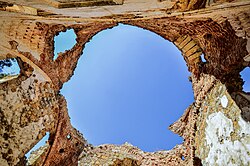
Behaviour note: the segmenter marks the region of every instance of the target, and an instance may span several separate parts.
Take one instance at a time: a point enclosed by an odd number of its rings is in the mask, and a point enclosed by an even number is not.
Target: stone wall
[[[56,123],[58,116],[57,114],[58,110],[58,103],[56,97],[56,93],[51,83],[44,81],[37,71],[32,69],[30,66],[23,62],[22,67],[23,71],[21,73],[18,78],[12,80],[4,83],[0,84],[0,96],[1,100],[0,109],[1,120],[0,131],[1,136],[0,138],[1,150],[1,154],[0,161],[1,165],[11,165],[19,163],[19,158],[21,158],[44,136],[47,131],[55,131]]]
[[[227,91],[225,86],[218,81],[217,80],[212,89],[208,92],[203,101],[199,109],[199,113],[197,121],[197,128],[195,141],[196,147],[196,154],[202,161],[202,165],[213,165],[217,166],[224,165],[250,165],[250,149],[249,145],[250,137],[250,123],[244,120],[241,116],[241,111],[235,102]]]

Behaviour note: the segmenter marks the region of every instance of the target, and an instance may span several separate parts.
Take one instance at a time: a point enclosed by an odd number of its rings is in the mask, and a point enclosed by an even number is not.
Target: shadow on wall
[[[69,112],[72,124],[83,133],[85,137],[91,144],[98,145],[106,143],[119,144],[129,142],[145,151],[153,151],[171,149],[177,144],[182,143],[182,138],[168,130],[168,126],[174,122],[182,115],[184,110],[193,102],[193,95],[191,83],[188,80],[189,73],[181,53],[174,45],[174,44],[151,32],[143,29],[127,25],[119,24],[118,26],[111,29],[104,30],[93,37],[91,41],[87,44],[79,61],[77,67],[71,80],[65,83],[61,91],[67,100]],[[58,50],[64,48],[63,44],[58,46]]]
[[[237,104],[241,111],[241,116],[245,121],[250,122],[250,68],[248,67],[245,68],[245,69],[240,72],[241,78],[243,79],[244,83],[243,88],[243,92],[233,92],[231,95],[234,100]]]

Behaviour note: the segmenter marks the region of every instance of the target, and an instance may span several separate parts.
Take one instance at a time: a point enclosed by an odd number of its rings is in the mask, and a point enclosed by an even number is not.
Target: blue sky
[[[9,67],[5,66],[2,68],[0,68],[0,75],[2,73],[12,75],[16,75],[20,73],[20,69],[18,64],[17,61],[18,60],[13,59],[15,60],[11,60],[12,64],[13,65]]]
[[[247,67],[240,73],[242,77],[245,82],[243,86],[243,91],[248,92],[250,92],[250,67]]]
[[[174,122],[182,115],[184,110],[194,101],[191,84],[188,80],[189,73],[185,63],[180,52],[173,44],[154,33],[135,27],[121,24],[118,26],[101,32],[94,36],[90,42],[86,44],[82,55],[79,61],[73,77],[63,86],[61,93],[66,97],[72,124],[79,130],[90,143],[97,145],[106,143],[119,144],[129,142],[145,151],[167,150],[182,142],[182,138],[168,130],[168,126]],[[71,49],[76,42],[75,40],[76,36],[73,30],[69,30],[55,37],[55,53],[64,52],[65,49]],[[250,69],[246,68],[241,74],[246,82],[244,86],[244,90],[250,92]],[[48,138],[48,134],[32,149],[36,149],[40,146],[43,145]]]
[[[185,63],[180,52],[172,43],[149,31],[135,27],[121,24],[118,26],[101,32],[94,36],[90,42],[86,44],[83,54],[79,61],[76,69],[74,75],[69,82],[65,83],[61,92],[67,99],[69,112],[73,126],[80,130],[88,141],[93,144],[97,145],[106,143],[121,144],[129,142],[145,151],[152,151],[165,149],[169,149],[182,142],[182,138],[168,130],[168,126],[174,122],[181,116],[183,112],[193,101],[193,96],[191,84],[188,80],[189,73]],[[75,37],[73,32],[67,32],[67,37]],[[69,41],[67,38],[63,41]]]

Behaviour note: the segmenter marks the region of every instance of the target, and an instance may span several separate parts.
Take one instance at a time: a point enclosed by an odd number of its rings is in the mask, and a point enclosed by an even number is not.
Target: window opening
[[[200,57],[201,57],[202,62],[205,62],[203,63],[207,62],[203,53],[202,53]]]
[[[45,146],[47,141],[48,141],[49,137],[49,132],[46,132],[46,135],[32,148],[27,154],[26,152],[26,156],[25,154],[26,158],[32,158],[32,153],[37,150],[41,147]]]
[[[243,89],[243,91],[248,92],[250,92],[250,67],[246,67],[242,72],[241,70],[241,74],[240,72],[242,78],[244,82]]]
[[[60,32],[58,36],[55,36],[54,41],[54,56],[53,60],[54,60],[61,54],[59,53],[63,53],[67,50],[70,50],[76,43],[76,37],[77,37],[73,29],[71,29],[64,32]]]
[[[10,58],[8,59],[0,60],[0,83],[2,83],[12,79],[17,78],[20,73],[20,68],[16,59],[14,58]]]

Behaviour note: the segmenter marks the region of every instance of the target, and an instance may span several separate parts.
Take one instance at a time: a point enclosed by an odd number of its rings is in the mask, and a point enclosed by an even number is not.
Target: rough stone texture
[[[240,92],[235,92],[231,94],[231,96],[234,100],[239,108],[241,109],[241,115],[244,120],[248,122],[250,122],[250,93]]]
[[[19,77],[10,81],[0,84],[0,96],[1,100],[0,109],[0,116],[1,120],[0,131],[1,138],[0,136],[1,154],[0,161],[1,165],[11,165],[18,162],[20,158],[24,156],[30,149],[32,147],[45,135],[46,131],[55,131],[56,120],[58,119],[57,114],[58,104],[55,95],[56,95],[52,84],[48,82],[43,82],[43,78],[39,77],[39,73],[31,68],[30,66],[25,63],[22,64],[23,69]]]
[[[90,146],[78,131],[71,126],[69,118],[67,111],[66,103],[65,99],[61,96],[59,98],[59,107],[60,111],[58,119],[59,119],[56,129],[56,132],[51,134],[49,141],[50,146],[48,152],[46,153],[46,157],[44,157],[44,161],[37,164],[37,165],[41,165],[41,163],[43,163],[42,165],[46,166],[63,165],[77,165],[78,157],[83,150],[85,148]],[[50,158],[54,160],[49,160]]]
[[[17,57],[21,72],[19,77],[0,83],[0,165],[25,165],[26,161],[24,155],[49,131],[50,137],[45,146],[32,153],[27,165],[66,165],[152,165],[234,165],[249,165],[249,154],[250,138],[249,134],[250,104],[250,97],[249,93],[242,92],[243,81],[239,74],[245,67],[250,66],[250,19],[250,2],[246,0],[229,1],[181,0],[172,1],[168,0],[112,0],[119,5],[93,6],[92,1],[84,2],[86,7],[73,8],[84,1],[78,1],[35,0],[31,1],[21,0],[6,0],[0,2],[0,35],[1,39],[0,48],[0,59]],[[84,46],[96,33],[115,26],[121,23],[140,27],[151,31],[174,43],[181,52],[191,74],[190,81],[192,82],[195,102],[191,103],[179,120],[168,128],[184,138],[184,142],[169,151],[162,151],[150,153],[143,151],[127,143],[123,145],[103,145],[95,147],[86,141],[83,137],[70,123],[65,99],[60,93],[61,86],[72,77],[79,58],[84,50]],[[77,43],[69,50],[62,53],[54,60],[54,37],[66,29],[74,29]],[[58,3],[64,4],[64,9],[59,9]],[[201,57],[202,53],[207,61],[202,63]]]
[[[114,5],[118,5],[123,3],[123,0],[43,0],[46,2],[50,5],[51,5],[58,8],[71,8],[80,7],[97,6]]]
[[[161,166],[168,165],[173,165],[174,163],[178,165],[185,165],[188,163],[185,163],[182,159],[181,151],[183,151],[183,147],[179,145],[172,150],[170,151],[160,151],[152,153],[144,152],[140,150],[132,145],[128,143],[124,143],[126,144],[120,146],[112,145],[103,145],[93,148],[92,150],[84,151],[83,152],[79,158],[79,160],[78,165],[83,166],[95,165],[98,166],[106,166],[113,165],[115,166],[120,164],[121,163],[127,165],[124,163],[129,163],[130,165],[134,164],[135,166],[138,165],[157,165]]]
[[[202,161],[202,165],[250,165],[250,150],[249,146],[250,136],[250,123],[245,121],[241,116],[241,111],[229,94],[226,90],[226,87],[218,81],[216,83],[210,91],[206,95],[199,109],[199,115],[196,123],[197,127],[195,142],[196,146],[196,154]]]

